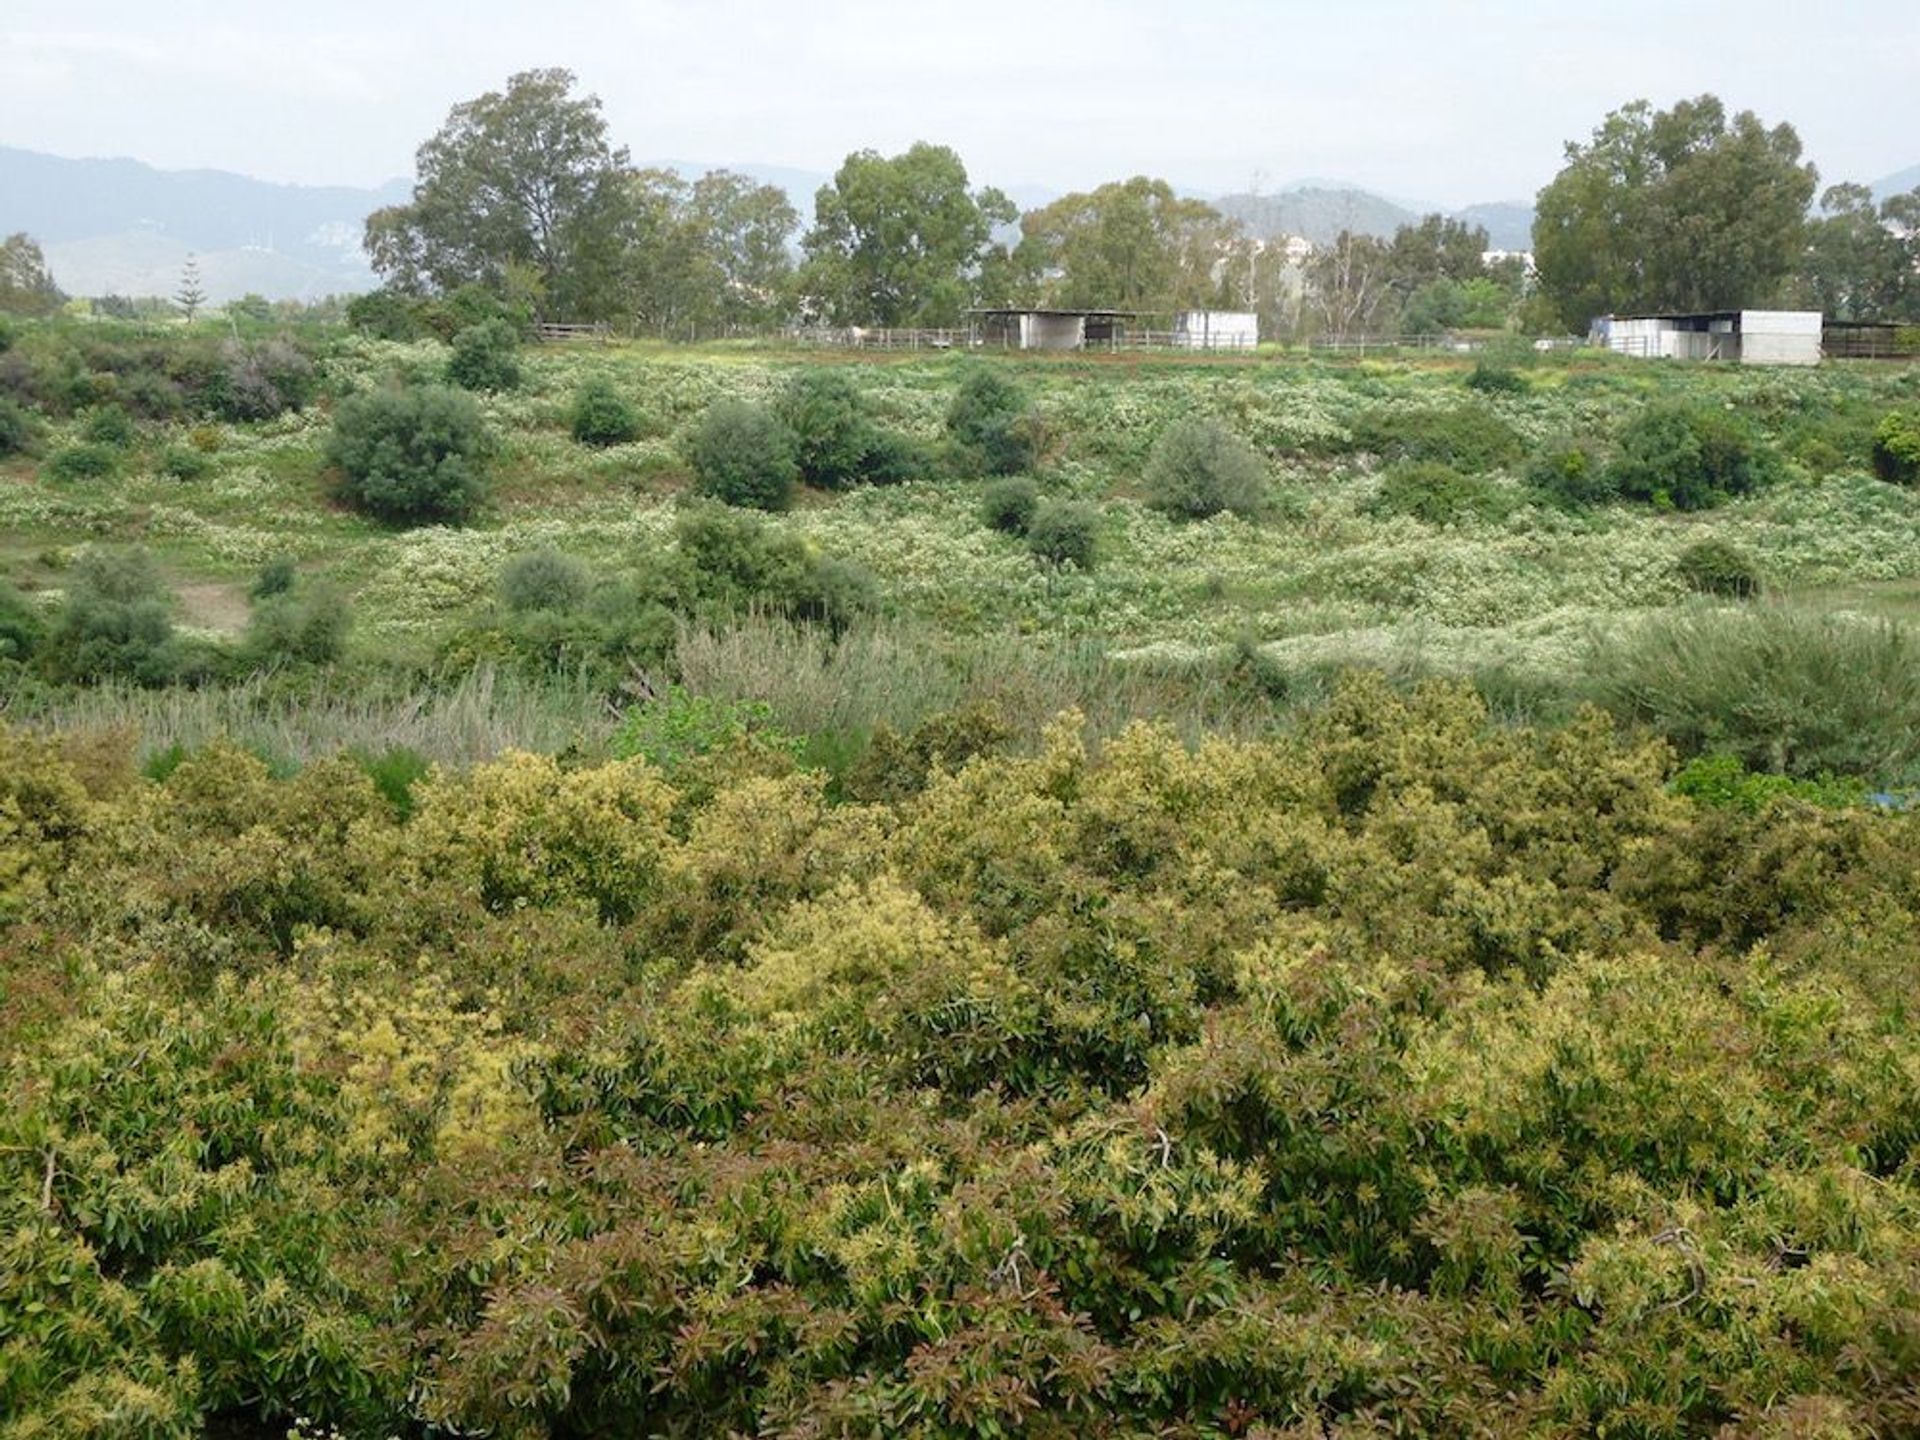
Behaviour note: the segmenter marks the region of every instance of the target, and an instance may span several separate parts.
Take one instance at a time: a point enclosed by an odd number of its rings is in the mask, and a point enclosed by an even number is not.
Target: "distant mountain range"
[[[165,171],[128,159],[72,159],[0,146],[0,235],[24,230],[40,241],[56,281],[69,295],[168,295],[176,291],[187,254],[195,254],[205,289],[215,304],[253,291],[276,300],[363,291],[377,284],[360,247],[364,219],[372,210],[408,199],[412,183],[400,178],[372,188],[285,185],[215,170]],[[1213,194],[1181,190],[1208,200],[1261,236],[1295,234],[1325,244],[1343,229],[1383,236],[1442,207],[1422,207],[1337,181],[1313,180],[1262,193]],[[832,179],[829,173],[773,165],[651,161],[689,176],[725,167],[785,190],[803,219],[811,216],[815,191]],[[1492,203],[1452,212],[1457,218],[1484,226],[1495,249],[1530,249],[1533,210],[1524,203]],[[1047,204],[1065,192],[1039,185],[1001,186],[1023,211]],[[1876,194],[1891,195],[1920,184],[1920,165],[1877,181]]]
[[[1872,189],[1877,199],[1884,200],[1898,194],[1904,193],[1920,186],[1920,163],[1886,177],[1874,183]]]
[[[362,221],[372,210],[408,197],[411,183],[397,180],[373,189],[276,184],[220,171],[162,171],[133,160],[70,159],[0,146],[0,234],[24,230],[39,240],[57,283],[70,294],[171,295],[188,253],[196,255],[204,288],[215,303],[252,291],[274,298],[305,298],[368,289],[376,283],[360,248]]]

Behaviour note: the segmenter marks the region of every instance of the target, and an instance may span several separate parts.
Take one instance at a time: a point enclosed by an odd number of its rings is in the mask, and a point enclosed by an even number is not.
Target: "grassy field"
[[[464,528],[389,529],[352,513],[334,498],[321,454],[330,419],[325,402],[260,425],[201,425],[192,432],[213,463],[201,478],[176,480],[158,467],[172,434],[150,429],[119,475],[57,482],[26,458],[0,464],[0,571],[53,606],[69,565],[88,547],[143,545],[158,556],[174,588],[181,624],[209,638],[233,637],[247,621],[247,585],[260,564],[284,555],[345,591],[356,615],[350,657],[361,664],[425,668],[492,594],[502,567],[517,554],[552,546],[608,571],[645,567],[666,543],[689,482],[685,440],[705,408],[719,398],[771,399],[802,368],[844,366],[880,423],[934,446],[963,366],[1000,365],[1029,391],[1045,421],[1044,490],[1099,506],[1101,559],[1091,571],[1038,564],[1022,544],[979,523],[980,481],[933,473],[905,484],[802,496],[774,525],[872,573],[881,602],[868,637],[905,655],[942,650],[947,679],[1036,668],[1035,701],[1074,699],[1122,717],[1138,707],[1102,698],[1257,657],[1273,691],[1350,666],[1492,678],[1490,694],[1532,699],[1575,693],[1594,647],[1681,606],[1698,606],[1675,562],[1707,537],[1737,545],[1765,575],[1770,605],[1905,618],[1920,580],[1920,494],[1872,479],[1865,453],[1873,421],[1920,394],[1913,369],[1832,365],[1809,372],[1642,364],[1605,358],[1523,360],[1518,393],[1474,394],[1468,362],[1425,358],[1330,365],[1297,359],[859,357],[837,354],[611,345],[543,348],[525,356],[523,386],[482,400],[501,445],[491,503]],[[1746,417],[1785,456],[1784,480],[1760,494],[1690,515],[1619,505],[1575,513],[1540,502],[1521,482],[1528,456],[1568,438],[1604,441],[1647,405],[1679,399]],[[1358,445],[1381,425],[1438,413],[1513,439],[1507,458],[1483,468],[1498,504],[1439,524],[1380,511],[1381,461]],[[1146,506],[1141,475],[1154,440],[1174,419],[1216,416],[1251,442],[1271,466],[1268,513],[1182,524]],[[825,682],[819,666],[769,673],[768,654],[806,646],[714,644],[710,635],[687,660],[712,694],[777,700]],[[391,379],[437,377],[444,348],[350,339],[329,343],[321,389],[335,398]],[[602,450],[576,444],[565,428],[570,397],[593,377],[605,377],[642,410],[647,438]],[[195,725],[176,707],[150,719],[171,738],[201,736],[258,707],[223,698]],[[575,713],[534,722],[526,743],[599,734],[604,717]],[[1238,723],[1226,697],[1172,707],[1185,730]],[[870,705],[862,721],[910,719],[940,707],[934,699]],[[141,720],[138,696],[120,708]]]

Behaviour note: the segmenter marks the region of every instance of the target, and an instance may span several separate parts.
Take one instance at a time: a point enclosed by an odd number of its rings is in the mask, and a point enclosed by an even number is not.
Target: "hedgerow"
[[[0,1012],[5,1425],[13,1434],[305,1432],[1079,1434],[1486,1433],[1907,1433],[1920,1421],[1907,1346],[1920,1320],[1920,1057],[1909,1016],[1917,914],[1912,813],[1674,794],[1671,755],[1590,713],[1553,732],[1496,727],[1463,689],[1350,680],[1296,734],[1194,747],[1144,726],[1093,750],[1070,715],[1031,754],[1005,755],[973,721],[899,750],[900,782],[866,776],[867,803],[843,802],[737,718],[673,730],[697,744],[595,766],[526,755],[397,781],[412,818],[346,758],[283,778],[228,746],[188,755],[157,783],[53,741],[0,730],[0,941],[12,958]]]

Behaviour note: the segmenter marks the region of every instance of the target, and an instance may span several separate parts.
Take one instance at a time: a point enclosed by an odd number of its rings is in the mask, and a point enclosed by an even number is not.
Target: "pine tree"
[[[173,299],[184,312],[188,325],[192,323],[198,310],[204,305],[206,299],[196,258],[191,253],[184,264],[179,287]]]

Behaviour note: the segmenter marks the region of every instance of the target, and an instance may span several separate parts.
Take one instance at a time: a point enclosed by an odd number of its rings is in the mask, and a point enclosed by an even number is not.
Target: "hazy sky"
[[[1611,107],[1640,96],[1661,104],[1703,91],[1797,127],[1823,178],[1871,180],[1920,161],[1920,2],[1906,0],[1216,0],[608,0],[304,0],[174,0],[0,0],[0,143],[70,155],[127,155],[167,168],[216,167],[284,181],[367,184],[410,173],[412,152],[455,104],[531,66],[565,65],[604,100],[613,132],[639,159],[767,163],[830,171],[851,148],[895,150],[922,138],[955,146],[978,182],[1078,188],[1143,171],[1206,191],[1324,176],[1349,179],[1396,197],[1447,205],[1528,197],[1557,169],[1564,140],[1585,136]]]

